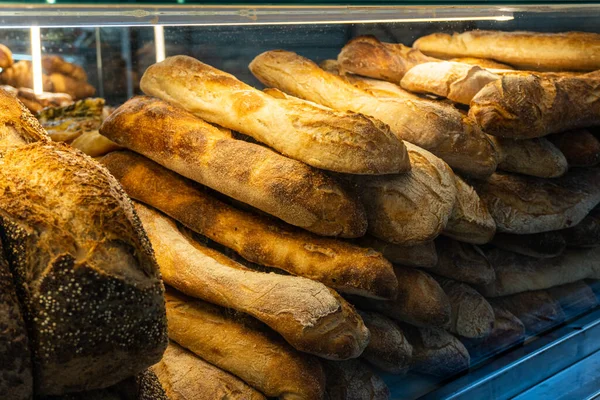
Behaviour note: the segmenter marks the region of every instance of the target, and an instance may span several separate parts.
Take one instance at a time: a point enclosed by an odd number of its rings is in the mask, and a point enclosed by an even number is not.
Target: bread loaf
[[[0,74],[0,82],[3,84],[12,86],[16,88],[26,87],[27,88],[33,88],[33,67],[31,61],[21,60],[4,69]],[[53,92],[53,85],[48,75],[42,73],[42,81],[43,91],[48,92]]]
[[[498,297],[527,291],[544,289],[588,278],[600,278],[600,247],[586,250],[566,250],[561,256],[548,259],[539,259],[505,251],[500,249],[493,249],[486,251],[486,256],[494,268],[496,275],[496,280],[490,284],[479,287],[479,291],[486,297]]]
[[[408,267],[395,266],[394,270],[398,279],[399,291],[396,300],[380,301],[368,299],[355,298],[351,301],[361,308],[379,312],[397,321],[401,321],[422,327],[435,327],[444,328],[449,327],[451,316],[451,307],[449,299],[440,286],[432,276],[420,270]]]
[[[460,336],[470,338],[482,338],[487,336],[492,332],[495,317],[491,306],[482,295],[470,286],[468,284],[441,277],[436,277],[436,279],[441,286],[448,297],[452,308],[451,315],[450,331]]]
[[[360,36],[352,39],[343,47],[337,58],[340,67],[345,71],[364,76],[399,83],[408,70],[419,64],[436,60],[430,57],[425,56],[419,51],[410,47],[400,44],[386,43],[381,42],[373,36]]]
[[[574,167],[589,167],[597,165],[600,161],[600,140],[593,135],[590,131],[583,129],[552,135],[547,138],[564,154],[569,166]]]
[[[422,37],[413,43],[413,47],[430,56],[442,58],[463,57],[471,57],[488,58],[515,66],[522,69],[530,69],[542,71],[559,71],[566,70],[589,71],[600,69],[600,35],[595,33],[572,32],[558,33],[543,33],[520,31],[509,32],[476,30],[462,33],[447,34],[437,33]]]
[[[11,50],[6,46],[2,44],[0,44],[0,68],[5,69],[11,67],[13,64],[13,59]]]
[[[452,171],[447,164],[427,151],[406,142],[412,167],[410,172],[404,174],[375,177],[354,177],[353,180],[361,194],[362,200],[365,207],[369,224],[368,231],[373,236],[392,243],[403,245],[414,245],[433,240],[445,227],[454,207],[457,191]]]
[[[488,69],[501,69],[512,70],[515,68],[507,64],[500,63],[491,59],[484,58],[468,57],[456,57],[458,58],[453,58],[448,61],[468,64],[472,65],[476,65]]]
[[[28,335],[18,299],[16,294],[12,275],[7,261],[4,256],[4,250],[0,240],[0,361],[0,392],[6,399],[23,400],[30,400],[33,396],[33,384],[31,360]]]
[[[469,105],[473,97],[487,84],[500,78],[499,76],[479,66],[454,62],[443,61],[441,62],[428,62],[413,67],[402,77],[401,86],[405,89],[413,92],[431,94],[447,98],[458,103]]]
[[[219,130],[181,109],[168,104],[160,100],[147,97],[137,97],[130,100],[110,115],[103,123],[100,132],[117,143],[144,155],[170,169],[238,200],[249,204],[289,223],[326,236],[358,237],[365,233],[366,221],[362,206],[333,180],[322,172],[297,161],[282,156],[262,146],[227,137]]]
[[[453,209],[446,226],[442,232],[445,236],[468,243],[481,244],[489,242],[495,234],[496,229],[496,225],[491,215],[473,187],[466,183],[463,179],[456,175],[454,177],[457,191],[456,202]]]
[[[402,172],[410,168],[403,143],[395,138],[388,127],[356,113],[339,112],[297,99],[287,101],[271,97],[243,83],[231,75],[186,56],[174,56],[149,67],[140,81],[140,86],[145,93],[176,104],[205,120],[246,134],[288,156],[318,168],[347,173],[364,174],[381,174]]]
[[[70,77],[76,81],[87,82],[87,75],[83,67],[79,66],[79,65],[67,62],[61,57],[57,55],[46,55],[42,57],[42,67],[45,72],[49,74],[54,73],[59,73]]]
[[[249,270],[218,252],[195,242],[190,236],[179,230],[175,223],[165,216],[138,203],[135,208],[149,237],[164,279],[167,284],[186,294],[220,306],[237,310],[255,317],[282,335],[285,340],[298,350],[335,360],[358,357],[369,343],[369,332],[356,312],[334,291],[317,282],[305,278],[257,272]]]
[[[576,282],[554,287],[547,290],[551,297],[559,303],[567,319],[577,316],[592,309],[598,305],[598,301],[594,292],[584,281],[576,281]]]
[[[251,386],[268,396],[294,400],[307,399],[319,399],[323,397],[325,388],[325,377],[321,365],[316,357],[297,352],[279,337],[256,321],[242,315],[237,315],[199,300],[193,300],[175,292],[167,290],[166,297],[167,315],[169,326],[169,338],[212,364],[239,377]]]
[[[525,337],[525,328],[522,322],[509,311],[496,305],[492,305],[492,309],[494,313],[495,319],[491,333],[484,338],[476,339],[461,338],[461,341],[467,349],[473,360],[479,360],[491,356],[500,352],[523,341]]]
[[[266,217],[240,210],[215,198],[190,181],[135,153],[122,151],[110,153],[101,161],[121,183],[130,196],[162,211],[191,229],[235,251],[247,260],[271,267],[282,269],[290,273],[319,281],[342,292],[383,299],[394,298],[397,291],[397,283],[390,263],[379,253],[338,240],[320,237],[288,226]]]
[[[277,88],[287,93],[339,110],[348,110],[361,113],[376,118],[389,125],[398,138],[405,140],[430,151],[445,161],[454,169],[470,176],[485,177],[495,170],[497,160],[493,146],[473,121],[468,120],[452,106],[420,99],[413,95],[397,95],[388,91],[383,94],[372,92],[356,86],[343,78],[324,71],[311,61],[291,52],[283,51],[269,51],[256,57],[249,66],[253,74],[265,85]]]
[[[520,235],[507,233],[497,233],[493,240],[492,244],[501,249],[528,256],[538,258],[551,258],[559,256],[566,248],[566,242],[565,238],[560,232],[554,231]]]
[[[395,264],[424,268],[429,268],[436,265],[438,260],[434,241],[424,243],[411,246],[407,246],[399,245],[383,241],[369,235],[359,238],[357,242],[360,246],[372,248],[377,251],[383,254],[386,259]]]
[[[536,290],[538,291],[525,292],[507,296],[491,299],[488,301],[495,307],[501,307],[507,310],[520,320],[523,324],[527,335],[537,335],[557,325],[563,321],[565,316],[558,302],[552,298],[548,292],[544,290]]]
[[[510,74],[488,84],[474,96],[470,104],[469,116],[475,120],[486,133],[496,136],[518,139],[534,138],[565,131],[600,124],[600,98],[589,96],[589,93],[597,93],[600,89],[600,80],[578,77],[553,77],[533,75],[518,75]]]
[[[324,367],[326,374],[327,384],[325,398],[327,400],[388,400],[390,397],[389,389],[381,378],[366,364],[358,360],[349,360],[341,362],[325,362]]]
[[[91,85],[84,81],[79,81],[69,76],[59,73],[49,73],[49,79],[52,84],[53,92],[69,94],[74,100],[82,99],[93,96],[97,90]]]
[[[69,94],[63,93],[52,93],[48,92],[36,93],[31,89],[22,87],[17,90],[16,97],[33,113],[37,113],[41,112],[48,107],[60,107],[67,106],[73,103],[73,99]]]
[[[498,231],[503,232],[521,234],[528,234],[567,228],[578,224],[600,201],[600,169],[574,169],[562,177],[551,180],[504,173],[495,173],[488,180],[477,185],[476,189],[480,197],[486,205],[497,225]]]
[[[578,248],[584,248],[600,246],[600,208],[597,207],[578,224],[573,227],[557,232],[557,234],[561,235],[567,246]]]
[[[538,138],[522,140],[517,140],[506,138],[495,137],[490,135],[489,139],[494,143],[499,155],[498,169],[500,170],[544,178],[553,178],[561,176],[567,172],[569,164],[563,153],[551,142],[544,138]]]
[[[17,100],[9,93],[4,90],[0,90],[0,152],[3,152],[12,147],[35,142],[37,141],[46,142],[50,141],[47,134],[37,120],[21,102]]]
[[[492,267],[481,250],[476,246],[447,238],[441,237],[436,240],[436,247],[438,251],[438,261],[437,265],[429,269],[430,272],[455,280],[475,285],[489,284],[495,280],[495,273]]]
[[[161,361],[152,367],[165,390],[169,400],[208,400],[219,399],[242,400],[266,400],[265,396],[234,376],[212,365],[172,341],[167,348]]]
[[[401,328],[392,320],[378,313],[365,311],[359,311],[360,314],[371,335],[371,341],[361,356],[371,364],[384,371],[394,374],[404,374],[409,368],[412,357],[412,347],[406,338]]]
[[[150,244],[128,198],[114,178],[96,162],[67,145],[38,142],[6,151],[0,161],[0,180],[4,193],[0,200],[2,234],[7,254],[25,310],[34,362],[34,380],[36,393],[43,395],[95,389],[113,384],[148,367],[159,360],[167,344],[163,287]]]
[[[464,346],[456,337],[442,329],[428,328],[419,328],[403,325],[403,328],[407,334],[409,341],[413,347],[413,355],[412,370],[416,372],[442,377],[448,377],[469,368],[470,362],[470,356],[467,350]]]

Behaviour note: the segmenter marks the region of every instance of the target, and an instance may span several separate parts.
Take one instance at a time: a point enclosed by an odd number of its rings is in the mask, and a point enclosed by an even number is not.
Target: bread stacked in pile
[[[399,374],[409,370],[443,377],[468,368],[472,357],[479,357],[533,335],[572,314],[597,305],[587,279],[600,278],[600,239],[597,206],[600,201],[600,169],[594,167],[600,154],[596,136],[585,129],[600,124],[600,81],[592,75],[562,70],[597,70],[599,35],[549,35],[469,33],[456,52],[437,35],[420,39],[413,48],[361,36],[345,45],[337,60],[319,65],[288,51],[269,51],[254,58],[249,70],[269,88],[260,92],[230,75],[186,56],[173,56],[147,69],[140,84],[147,97],[133,97],[104,120],[99,132],[127,150],[112,152],[100,159],[131,197],[153,247],[165,284],[170,343],[164,358],[154,369],[171,399],[198,399],[206,397],[316,399],[381,399],[390,393],[372,368]],[[553,65],[543,57],[548,39],[576,54],[569,64]],[[496,48],[513,39],[523,51],[508,60]],[[503,63],[553,72],[520,72]],[[461,58],[458,63],[432,57]],[[466,51],[473,46],[488,52]]]

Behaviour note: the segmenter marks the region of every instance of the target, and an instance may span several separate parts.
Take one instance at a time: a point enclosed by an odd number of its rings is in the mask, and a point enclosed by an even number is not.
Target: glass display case
[[[600,63],[600,5],[582,3],[514,4],[508,2],[407,5],[386,3],[281,5],[155,4],[48,4],[0,3],[0,40],[13,59],[4,64],[0,47],[0,84],[14,87],[14,94],[37,116],[53,140],[67,141],[107,166],[134,200],[153,206],[191,229],[186,235],[219,255],[199,259],[226,257],[263,276],[307,276],[337,290],[369,328],[373,347],[361,356],[333,356],[306,349],[285,334],[294,323],[275,322],[252,308],[263,296],[244,308],[217,289],[194,291],[177,279],[178,272],[162,272],[166,283],[192,296],[251,315],[277,332],[300,353],[309,352],[323,360],[328,399],[464,399],[593,398],[600,394],[600,119]],[[256,157],[276,157],[299,160],[307,174],[319,173],[359,200],[365,225],[360,234],[296,224],[296,204],[278,184],[284,196],[260,202],[262,188],[231,177],[260,171]],[[147,201],[140,184],[124,183],[125,173],[105,159],[126,147],[204,186],[211,200],[198,205],[201,216],[224,211],[213,200],[242,218],[239,228],[221,222],[200,222],[163,204],[182,202],[178,192],[165,186],[162,200]],[[375,250],[394,265],[394,295],[335,281],[370,275],[357,270],[381,267],[359,265],[364,256],[342,246]],[[206,144],[159,141],[153,127],[168,136],[217,127],[196,127],[193,116],[224,127],[226,140],[249,143],[271,153],[259,156],[242,149],[221,153],[213,136]],[[339,151],[306,143],[329,143],[341,123],[352,125],[345,134],[383,136],[355,145],[367,149],[343,166],[329,159],[347,156],[342,138]],[[234,362],[206,357],[175,334],[171,339],[261,391],[267,376],[248,378]],[[77,141],[82,129],[67,126],[94,108],[88,98],[102,98],[93,139]],[[412,143],[429,150],[417,157],[420,149],[373,150],[377,140]],[[465,130],[467,139],[452,138],[449,151],[427,135],[453,136],[455,129]],[[435,169],[435,184],[424,183],[415,171],[422,162]],[[410,172],[426,189],[409,194],[414,181],[381,181]],[[164,105],[136,104],[125,102],[143,94],[165,99]],[[346,250],[345,269],[316,273]],[[481,161],[486,150],[470,148],[474,135],[484,139],[494,161]],[[445,37],[436,41],[436,35],[478,31],[492,31],[491,36]],[[148,121],[156,115],[135,116],[152,105],[171,120]],[[405,239],[405,230],[424,230],[427,223],[440,226],[416,238]],[[335,360],[356,357],[360,363],[339,371]],[[493,224],[492,233],[482,240],[485,222],[473,221],[469,212]],[[339,218],[352,218],[352,204],[344,202]],[[521,38],[503,37],[502,32],[535,31]],[[399,356],[397,334],[411,348]],[[591,34],[576,37],[548,35],[574,31]],[[237,296],[251,298],[245,286],[237,284]],[[164,64],[177,55],[191,56],[203,65],[182,58]],[[416,43],[422,37],[433,38],[431,46]],[[217,285],[205,276],[197,285]],[[319,251],[329,259],[310,258]],[[277,303],[282,297],[263,295]],[[228,158],[237,170],[217,157]],[[283,163],[277,179],[284,180]],[[381,378],[388,390],[373,381]],[[213,168],[222,173],[208,178]],[[290,168],[290,182],[298,178]]]

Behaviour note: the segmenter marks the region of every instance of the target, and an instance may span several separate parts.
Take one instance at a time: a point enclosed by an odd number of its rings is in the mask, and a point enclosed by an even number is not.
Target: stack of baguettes
[[[518,341],[545,328],[542,322],[591,307],[593,294],[585,279],[600,278],[599,249],[564,251],[546,240],[562,240],[563,247],[594,246],[598,240],[597,214],[588,214],[600,201],[600,170],[589,168],[593,158],[574,147],[569,135],[597,141],[591,132],[581,131],[541,139],[544,134],[588,127],[600,119],[600,104],[589,90],[600,85],[591,75],[519,72],[489,60],[461,59],[462,63],[441,61],[440,55],[361,36],[345,45],[336,61],[319,65],[288,51],[270,51],[257,56],[249,68],[269,89],[260,92],[232,76],[186,56],[173,56],[147,69],[140,86],[148,96],[131,99],[106,119],[99,132],[128,150],[110,153],[101,160],[135,201],[138,214],[150,238],[166,285],[170,346],[164,358],[154,369],[172,398],[203,398],[202,393],[226,393],[234,398],[383,399],[390,393],[371,367],[392,373],[416,372],[444,376],[469,368],[470,352],[480,355]],[[518,45],[531,47],[545,35],[528,34]],[[545,91],[566,93],[558,106]],[[507,100],[511,79],[521,94]],[[534,119],[520,108],[530,104],[537,107]]]

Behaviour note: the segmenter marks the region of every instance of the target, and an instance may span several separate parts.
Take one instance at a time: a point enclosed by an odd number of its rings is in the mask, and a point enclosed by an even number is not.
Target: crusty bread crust
[[[326,374],[327,385],[325,398],[328,400],[340,400],[344,399],[351,400],[387,400],[391,397],[389,389],[381,377],[374,372],[371,367],[359,360],[348,360],[341,362],[325,362],[323,366]]]
[[[24,105],[7,91],[0,89],[0,152],[1,152],[13,147],[38,141],[48,142],[51,140],[38,121]]]
[[[483,253],[477,246],[444,237],[440,237],[435,241],[438,252],[438,264],[427,271],[455,280],[477,285],[486,284],[493,282],[495,278],[495,272]]]
[[[553,143],[564,156],[569,166],[574,167],[591,167],[600,163],[600,140],[589,131],[584,128],[579,130],[571,131],[548,136],[549,141]]]
[[[514,68],[508,64],[500,63],[490,59],[470,57],[456,57],[458,58],[453,58],[448,61],[450,61],[468,64],[473,65],[477,65],[483,68],[490,69],[514,70]]]
[[[438,260],[434,241],[426,242],[410,246],[398,245],[381,240],[369,235],[358,239],[357,242],[360,246],[372,248],[380,253],[393,264],[397,264],[423,268],[429,268],[435,266]]]
[[[560,231],[550,231],[531,234],[521,234],[497,233],[491,243],[501,249],[524,255],[537,258],[551,258],[559,256],[566,248],[566,241]],[[577,229],[575,227],[569,229]]]
[[[321,171],[278,154],[262,146],[234,139],[225,135],[221,131],[184,110],[157,99],[146,97],[136,97],[125,103],[105,120],[100,130],[102,134],[117,143],[133,150],[180,174],[277,217],[291,224],[325,236],[359,237],[366,231],[366,218],[362,206],[334,180]]]
[[[353,79],[341,77],[323,70],[311,61],[291,52],[283,51],[269,51],[258,56],[248,65],[253,74],[267,86],[275,87],[287,93],[339,110],[350,110],[376,118],[389,125],[393,133],[401,139],[419,146],[432,152],[458,171],[470,176],[485,177],[495,171],[497,160],[493,146],[474,121],[466,118],[456,109],[450,105],[421,99],[388,82],[380,82],[398,88],[384,91],[369,88],[372,80]],[[407,93],[401,95],[398,91]]]
[[[442,58],[465,57],[487,58],[507,63],[519,68],[543,71],[561,71],[566,70],[591,71],[600,69],[600,34],[579,32],[551,33],[544,33],[520,31],[511,32],[476,30],[462,33],[447,34],[437,33],[422,37],[413,43],[413,47],[430,56]]]
[[[249,261],[284,270],[290,273],[319,281],[342,292],[383,299],[393,299],[398,291],[391,264],[379,253],[338,240],[321,237],[289,226],[267,217],[240,210],[215,198],[190,181],[139,155],[128,151],[121,151],[107,154],[101,161],[121,183],[130,196],[162,211],[191,229],[234,250]]]
[[[389,130],[387,126],[374,123],[360,114],[336,111],[296,99],[287,102],[270,96],[243,83],[231,75],[186,56],[175,56],[149,67],[140,81],[141,88],[146,93],[178,105],[205,120],[248,135],[286,155],[315,167],[344,173],[367,174],[381,174],[402,172],[410,168],[403,144]]]

